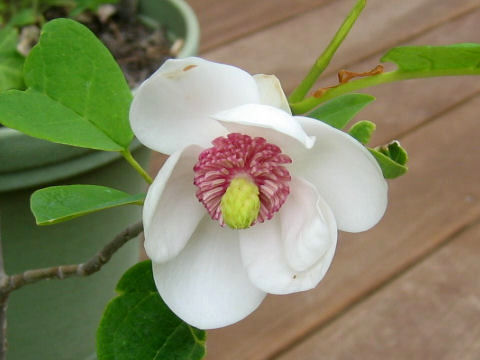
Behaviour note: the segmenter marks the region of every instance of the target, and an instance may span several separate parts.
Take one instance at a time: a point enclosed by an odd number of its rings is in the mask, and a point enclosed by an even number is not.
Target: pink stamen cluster
[[[233,178],[240,177],[246,177],[258,186],[261,205],[257,221],[262,222],[271,219],[284,203],[289,193],[289,182],[291,178],[287,169],[281,165],[293,162],[290,157],[281,153],[281,149],[277,146],[269,143],[262,137],[252,137],[237,133],[232,133],[225,137],[218,137],[211,142],[214,146],[203,151],[199,156],[198,161],[194,167],[194,183],[198,188],[196,195],[198,199],[206,208],[212,219],[217,220],[223,225],[223,220],[220,205],[221,199]]]

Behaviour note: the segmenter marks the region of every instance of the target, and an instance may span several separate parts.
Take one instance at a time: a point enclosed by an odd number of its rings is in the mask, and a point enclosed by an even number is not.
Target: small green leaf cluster
[[[362,94],[345,94],[329,101],[310,112],[307,116],[314,118],[340,130],[344,129],[357,113],[367,105],[375,100],[373,96]],[[406,173],[408,169],[406,165],[408,160],[407,152],[400,146],[399,141],[395,141],[390,144],[377,148],[367,148],[377,161],[385,178],[390,179],[400,176]],[[376,128],[375,124],[369,121],[364,120],[356,123],[348,130],[349,134],[365,146],[369,143],[372,135]]]
[[[154,283],[151,262],[145,261],[134,266],[127,271],[120,280],[116,289],[118,296],[109,303],[104,314],[97,332],[97,355],[99,360],[139,360],[170,359],[201,360],[205,354],[206,333],[185,323],[170,311],[159,295]]]
[[[406,165],[408,161],[408,157],[407,152],[403,149],[398,141],[394,141],[389,144],[373,149],[370,148],[369,150],[376,159],[380,166],[385,177],[386,178],[395,178],[402,175],[406,173],[408,169]]]

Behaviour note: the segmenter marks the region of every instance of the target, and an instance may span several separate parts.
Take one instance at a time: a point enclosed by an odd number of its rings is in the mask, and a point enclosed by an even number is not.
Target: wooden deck
[[[254,314],[236,325],[209,332],[207,359],[213,360],[408,359],[480,359],[480,162],[479,158],[480,108],[480,76],[410,81],[385,85],[367,90],[378,99],[356,118],[374,121],[378,126],[373,143],[381,144],[398,138],[410,154],[409,174],[390,183],[388,210],[380,224],[372,230],[361,234],[340,233],[338,250],[329,273],[315,290],[286,296],[269,296]],[[199,16],[202,31],[201,54],[205,58],[238,66],[252,73],[275,73],[288,93],[292,90],[333,35],[355,0],[188,0]],[[463,42],[480,42],[480,2],[476,0],[369,0],[366,9],[335,57],[321,84],[332,85],[336,71],[343,68],[361,72],[373,68],[382,54],[390,47],[405,44],[443,44]]]

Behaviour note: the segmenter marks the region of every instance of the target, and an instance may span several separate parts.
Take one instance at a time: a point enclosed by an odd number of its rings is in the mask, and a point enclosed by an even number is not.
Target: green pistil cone
[[[259,190],[255,184],[246,178],[239,177],[232,180],[221,200],[221,210],[224,222],[230,227],[234,229],[243,229],[247,228],[257,219],[260,208]]]

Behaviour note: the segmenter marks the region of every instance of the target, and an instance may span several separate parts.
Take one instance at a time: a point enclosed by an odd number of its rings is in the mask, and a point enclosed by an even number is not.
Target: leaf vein
[[[175,328],[167,337],[163,343],[163,344],[157,351],[153,359],[151,360],[157,360],[159,355],[161,355],[160,351],[161,352],[163,350],[174,335],[180,328],[184,323],[182,322],[180,322]]]

